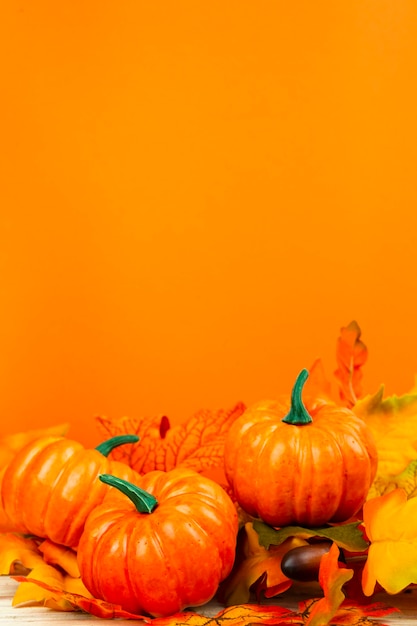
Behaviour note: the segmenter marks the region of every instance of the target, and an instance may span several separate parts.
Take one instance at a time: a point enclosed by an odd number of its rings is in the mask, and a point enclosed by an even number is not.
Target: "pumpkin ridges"
[[[11,482],[8,485],[8,502],[11,509],[9,515],[13,520],[17,519],[20,528],[25,529],[23,532],[34,534],[41,537],[45,537],[44,517],[56,477],[54,471],[54,462],[56,458],[62,459],[64,464],[77,451],[83,448],[82,444],[73,441],[69,447],[68,442],[64,437],[49,437],[42,441],[28,445],[22,453],[18,453],[6,471],[6,480]],[[44,503],[42,509],[39,513],[40,503]],[[38,446],[41,446],[40,452]]]
[[[66,462],[51,491],[51,496],[47,504],[47,508],[44,514],[44,534],[56,543],[73,546],[77,545],[87,516],[94,506],[103,499],[107,489],[98,479],[99,475],[107,470],[109,466],[109,460],[95,450],[83,450],[76,453]],[[62,501],[67,493],[65,517],[57,518],[56,512],[62,505]],[[76,483],[76,493],[73,492]]]
[[[98,481],[94,482],[100,472],[112,468],[115,473],[126,473],[129,478],[136,474],[132,469],[108,459],[95,449],[89,451],[80,443],[62,436],[46,436],[30,442],[16,454],[4,471],[4,479],[0,486],[4,512],[17,532],[34,534],[40,537],[49,538],[53,541],[74,547],[78,541],[84,521],[81,516],[98,503],[93,500],[96,496],[102,499],[107,488]]]
[[[167,473],[156,471],[142,477],[138,485],[155,496],[159,505],[150,513],[139,513],[129,499],[108,493],[102,504],[97,506],[88,517],[78,549],[78,561],[83,582],[93,595],[111,602],[116,602],[132,613],[148,612],[154,616],[172,614],[188,606],[206,602],[214,596],[220,581],[230,572],[234,559],[238,526],[236,509],[226,492],[216,483],[190,470],[177,469]]]
[[[234,422],[228,434],[225,449],[225,472],[236,499],[243,510],[255,517],[259,516],[270,525],[283,526],[294,523],[312,526],[334,521],[345,521],[357,512],[365,500],[376,468],[376,449],[369,428],[347,408],[309,398],[304,405],[313,418],[311,423],[298,425],[281,421],[288,413],[288,402],[272,401],[259,402],[247,409],[243,415]],[[350,442],[353,438],[358,443],[355,450]],[[253,492],[254,484],[258,495],[255,499]],[[269,441],[266,445],[262,438]]]

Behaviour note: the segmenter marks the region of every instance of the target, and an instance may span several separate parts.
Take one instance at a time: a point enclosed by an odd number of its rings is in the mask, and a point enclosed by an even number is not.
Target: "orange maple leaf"
[[[361,382],[363,374],[362,368],[366,361],[368,356],[368,351],[366,346],[361,339],[361,330],[356,321],[352,321],[347,327],[342,327],[340,336],[337,343],[336,358],[338,367],[334,374],[339,382],[339,392],[341,400],[350,408],[355,405],[358,399],[362,394]]]
[[[224,442],[225,436],[231,425],[244,411],[246,407],[243,403],[239,402],[231,410],[220,410],[216,411],[204,410],[199,411],[183,424],[171,427],[167,417],[151,418],[123,418],[114,420],[100,416],[96,418],[100,429],[107,435],[111,436],[124,433],[134,433],[140,437],[140,441],[128,450],[115,449],[112,453],[113,457],[126,463],[138,472],[144,474],[155,469],[164,471],[168,471],[178,466],[185,467],[201,472],[223,465]]]
[[[330,622],[338,610],[345,597],[342,591],[343,585],[352,578],[354,573],[353,569],[349,569],[341,566],[339,560],[340,551],[337,545],[333,543],[329,551],[322,556],[319,571],[319,581],[324,593],[324,597],[316,601],[310,607],[306,626],[325,626]]]

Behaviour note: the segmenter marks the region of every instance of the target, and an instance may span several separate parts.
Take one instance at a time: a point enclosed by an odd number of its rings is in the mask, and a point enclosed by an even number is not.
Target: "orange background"
[[[71,434],[89,445],[98,442],[94,415],[113,417],[164,414],[179,423],[200,408],[231,407],[238,399],[248,403],[289,390],[297,373],[321,355],[330,376],[335,366],[334,351],[339,328],[357,319],[370,352],[364,380],[368,392],[385,382],[388,393],[403,393],[412,386],[417,368],[416,300],[417,154],[417,4],[415,0],[219,1],[12,0],[1,7],[1,194],[0,413],[3,433],[70,420]]]

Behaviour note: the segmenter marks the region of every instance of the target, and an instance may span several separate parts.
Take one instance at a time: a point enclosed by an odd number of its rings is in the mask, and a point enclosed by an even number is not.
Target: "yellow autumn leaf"
[[[370,543],[367,560],[363,571],[362,586],[364,594],[368,596],[372,595],[377,581],[389,594],[395,594],[403,590],[409,585],[417,582],[417,498],[407,499],[407,495],[404,489],[396,489],[386,494],[369,500],[365,504],[363,509],[365,529]]]
[[[0,534],[0,575],[13,575],[17,573],[21,573],[26,570],[31,570],[39,564],[43,562],[43,558],[38,549],[38,544],[34,539],[11,533]]]
[[[402,472],[396,475],[377,475],[375,480],[368,493],[368,499],[374,498],[390,492],[398,488],[403,488],[409,498],[417,496],[417,459],[408,464],[408,465]]]
[[[411,393],[400,396],[392,396],[384,399],[384,387],[381,387],[376,394],[367,396],[357,402],[352,409],[354,413],[365,421],[373,433],[378,453],[378,465],[377,476],[395,476],[404,470],[410,462],[417,458],[417,393]]]
[[[92,597],[83,584],[81,578],[74,578],[62,572],[55,567],[42,562],[34,568],[27,577],[24,584],[20,584],[16,591],[12,601],[12,606],[21,606],[25,604],[45,606],[55,610],[66,611],[74,611],[74,606],[67,601],[65,593],[78,594],[86,598]],[[40,586],[37,581],[40,581],[51,588]]]

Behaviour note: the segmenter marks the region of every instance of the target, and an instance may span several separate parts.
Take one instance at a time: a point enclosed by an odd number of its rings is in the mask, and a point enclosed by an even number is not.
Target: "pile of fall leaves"
[[[380,617],[395,610],[372,601],[372,597],[379,589],[394,595],[417,582],[417,430],[417,389],[401,397],[393,396],[385,399],[383,386],[373,395],[362,395],[362,368],[367,359],[367,349],[361,338],[361,331],[356,321],[341,329],[336,350],[338,367],[332,379],[327,379],[321,360],[317,360],[309,370],[308,393],[349,408],[366,422],[372,432],[378,451],[378,470],[360,517],[347,523],[311,529],[294,526],[275,529],[245,514],[237,505],[240,522],[235,565],[230,575],[219,587],[217,599],[226,607],[212,620],[217,624],[224,622],[231,624],[305,624],[312,626],[331,624],[371,624],[373,617]],[[81,580],[75,551],[50,541],[8,531],[0,504],[0,574],[13,576],[20,583],[13,598],[13,606],[38,605],[61,611],[84,611],[101,618],[137,619],[159,626],[182,623],[196,626],[211,624],[211,619],[190,610],[168,617],[152,619],[131,614],[119,607],[92,597]],[[171,428],[168,417],[110,419],[98,416],[97,425],[101,435],[111,437],[128,433],[140,436],[139,443],[114,449],[111,456],[143,474],[156,469],[166,471],[180,467],[215,476],[225,489],[222,473],[225,436],[231,425],[247,408],[240,402],[228,410],[201,410],[183,424]],[[318,596],[300,603],[296,612],[279,605],[279,596],[291,588],[295,582],[283,573],[281,565],[284,556],[293,548],[324,537],[332,546],[321,558],[318,574]],[[0,472],[25,444],[45,435],[67,435],[68,425],[60,425],[52,428],[22,433],[0,439]],[[340,561],[340,550],[346,557],[346,564]]]

